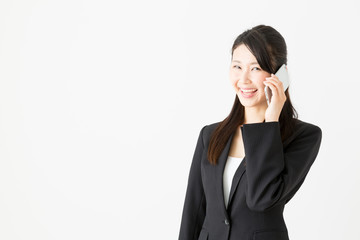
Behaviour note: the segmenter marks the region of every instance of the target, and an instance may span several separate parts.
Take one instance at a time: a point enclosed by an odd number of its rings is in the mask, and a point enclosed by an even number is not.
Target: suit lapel
[[[218,163],[215,168],[214,166],[215,174],[214,174],[216,182],[217,195],[221,204],[224,213],[227,218],[228,216],[225,204],[223,188],[223,174],[227,158],[230,148],[233,137],[235,133],[234,131],[230,136],[226,144],[226,145],[218,159]]]
[[[228,202],[228,206],[232,205],[231,204],[232,199],[235,191],[240,180],[246,169],[245,166],[245,157],[244,157],[234,175],[234,177],[232,183]]]
[[[219,157],[217,166],[215,168],[214,166],[216,184],[217,194],[221,203],[223,210],[224,214],[228,217],[228,213],[227,213],[225,204],[223,186],[223,177],[225,166],[229,153],[233,137],[234,137],[235,133],[234,131],[230,136],[228,140],[224,149]],[[230,206],[231,202],[232,199],[237,186],[241,178],[245,171],[245,156],[237,170],[236,170],[232,183],[229,197],[229,201],[228,206]]]
[[[245,167],[246,165],[246,159],[245,161],[246,156],[245,155],[244,157],[234,175],[234,176],[231,187],[230,192],[228,206],[230,206],[236,189],[240,180],[246,169]],[[242,138],[243,136],[243,127],[240,127],[242,135],[241,133]],[[246,155],[246,153],[244,154]]]

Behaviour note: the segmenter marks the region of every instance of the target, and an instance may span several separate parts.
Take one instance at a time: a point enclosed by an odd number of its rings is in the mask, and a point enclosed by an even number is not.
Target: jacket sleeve
[[[201,172],[201,159],[204,148],[203,137],[202,139],[203,131],[206,126],[204,126],[201,130],[198,138],[189,173],[186,194],[184,203],[179,236],[179,240],[197,240],[199,236],[205,216],[206,204],[205,196],[203,187],[202,183]]]
[[[246,170],[247,180],[246,201],[249,208],[255,211],[265,211],[279,204],[285,204],[293,197],[304,181],[306,176],[318,153],[321,144],[322,132],[318,126],[310,124],[301,130],[292,142],[284,150],[281,138],[280,125],[278,121],[270,122],[244,124],[242,130],[246,160]]]

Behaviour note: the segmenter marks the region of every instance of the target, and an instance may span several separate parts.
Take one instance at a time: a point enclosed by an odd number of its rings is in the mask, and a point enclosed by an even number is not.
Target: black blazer
[[[228,208],[225,207],[223,191],[223,173],[234,133],[230,136],[225,147],[218,160],[218,164],[214,166],[210,164],[207,158],[207,153],[210,137],[219,122],[202,127],[197,142],[190,169],[180,228],[179,240],[289,240],[286,224],[283,218],[284,205],[293,197],[302,184],[319,151],[322,135],[322,131],[318,126],[296,119],[297,123],[295,133],[282,143],[279,122],[268,122],[245,124],[241,128],[245,151],[245,156],[235,173],[230,191]]]

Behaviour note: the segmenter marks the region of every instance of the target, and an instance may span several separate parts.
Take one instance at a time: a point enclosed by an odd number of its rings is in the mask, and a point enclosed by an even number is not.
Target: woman
[[[201,129],[193,157],[189,175],[179,235],[179,240],[226,240],[247,240],[251,239],[278,240],[285,240],[289,239],[286,225],[283,218],[284,205],[293,197],[302,184],[319,151],[322,135],[321,129],[317,126],[297,119],[297,114],[291,103],[288,87],[284,93],[283,83],[274,74],[283,64],[287,64],[287,51],[285,41],[278,31],[269,26],[260,25],[246,31],[237,37],[233,45],[230,72],[230,82],[236,93],[235,101],[229,116],[222,121],[206,125]],[[264,86],[270,87],[272,94],[269,106],[266,100]]]

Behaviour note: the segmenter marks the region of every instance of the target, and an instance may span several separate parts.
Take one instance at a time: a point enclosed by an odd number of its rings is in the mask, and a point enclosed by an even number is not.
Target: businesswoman
[[[286,224],[283,218],[284,206],[294,195],[298,191],[311,167],[319,151],[322,135],[321,129],[316,125],[299,120],[290,100],[289,89],[284,90],[283,84],[274,74],[283,64],[287,64],[287,50],[285,41],[278,31],[269,26],[259,25],[244,32],[236,38],[231,51],[232,55],[230,67],[230,82],[236,94],[234,104],[230,113],[223,121],[209,124],[202,127],[200,131],[190,169],[180,228],[179,240],[289,240]],[[264,86],[270,87],[272,94],[269,105],[266,100]]]

